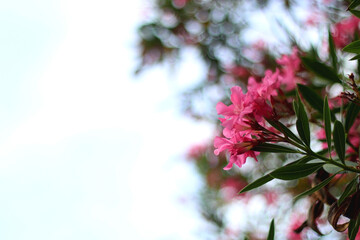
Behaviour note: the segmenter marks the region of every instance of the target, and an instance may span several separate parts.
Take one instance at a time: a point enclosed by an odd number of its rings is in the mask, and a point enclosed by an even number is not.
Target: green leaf
[[[275,231],[274,220],[273,218],[270,225],[270,227],[269,232],[267,238],[267,240],[274,240]]]
[[[350,4],[347,10],[353,9],[357,7],[359,4],[360,6],[360,0],[353,0]]]
[[[305,156],[299,159],[295,164],[301,164],[299,165],[304,164],[314,159],[315,159],[315,157],[308,155],[306,156]]]
[[[350,219],[350,222],[348,232],[349,236],[349,240],[355,240],[355,238],[359,230],[360,222],[360,215],[359,213],[356,219]]]
[[[345,164],[345,131],[343,126],[341,122],[337,120],[336,120],[334,124],[334,128],[333,133],[334,143],[335,149],[340,160]]]
[[[355,187],[356,186],[358,177],[356,176],[346,187],[344,191],[340,197],[337,203],[339,207],[339,205],[345,200],[345,198],[352,194],[355,190],[354,186]]]
[[[310,134],[309,121],[303,104],[299,98],[298,105],[297,118],[296,125],[298,133],[300,137],[304,142],[307,146],[310,146]]]
[[[329,49],[330,57],[333,69],[337,70],[338,68],[338,64],[337,60],[336,51],[333,38],[331,34],[330,27],[328,30],[328,35]]]
[[[355,41],[349,44],[343,48],[343,51],[351,53],[360,54],[360,40],[356,40],[358,41]]]
[[[350,10],[351,13],[355,16],[359,18],[360,18],[360,11],[356,10]]]
[[[360,54],[359,54],[355,56],[348,60],[351,61],[360,59]]]
[[[323,110],[324,126],[325,128],[326,138],[328,146],[328,150],[331,157],[331,143],[332,145],[331,136],[331,115],[330,108],[329,108],[327,96],[325,98]]]
[[[294,99],[293,104],[293,108],[296,115],[297,117],[298,115],[298,105],[296,101]]]
[[[287,147],[275,144],[263,143],[260,144],[256,146],[251,149],[253,151],[264,152],[281,153],[299,153],[296,149],[292,149]]]
[[[331,174],[334,174],[344,169],[342,168],[332,164],[325,164],[323,167],[325,171]]]
[[[295,141],[299,143],[299,144],[303,144],[303,143],[292,131],[279,121],[274,121],[270,119],[266,118],[267,122],[271,125],[276,129],[282,133],[286,136]]]
[[[294,198],[293,202],[295,202],[301,198],[305,196],[310,195],[315,192],[326,186],[336,175],[337,174],[335,174],[331,176],[326,179],[314,187],[298,195]]]
[[[321,168],[324,164],[325,163],[310,163],[308,164],[295,164],[281,167],[277,169],[270,173],[270,177],[271,176],[278,179],[287,180],[292,180],[302,178],[307,176]]]
[[[345,128],[346,132],[350,132],[349,131],[353,124],[355,120],[358,115],[360,110],[360,106],[355,103],[351,102],[349,105],[349,106],[346,113],[345,124]]]
[[[322,98],[312,89],[306,86],[301,84],[297,84],[298,86],[298,88],[301,94],[304,98],[313,108],[317,110],[322,114],[323,112],[323,108],[324,102]]]
[[[301,57],[302,62],[305,67],[312,72],[318,76],[331,82],[336,82],[340,83],[341,82],[338,77],[336,71],[335,73],[334,69],[325,64],[318,61],[318,60],[307,57]]]
[[[239,193],[239,194],[242,193],[247,192],[251,190],[259,187],[274,179],[273,177],[268,174],[258,179],[244,187]]]

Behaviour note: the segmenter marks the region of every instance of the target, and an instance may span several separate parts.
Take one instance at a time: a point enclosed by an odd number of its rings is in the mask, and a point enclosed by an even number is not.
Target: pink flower
[[[301,240],[303,239],[303,235],[304,231],[303,231],[300,233],[296,233],[295,230],[301,226],[305,219],[303,216],[294,215],[291,217],[291,221],[287,235],[287,239],[290,240]]]
[[[247,157],[251,157],[255,159],[257,162],[257,160],[256,156],[260,153],[252,151],[251,150],[254,146],[258,144],[257,140],[252,139],[247,137],[242,137],[239,135],[237,135],[230,139],[218,137],[217,136],[214,140],[214,146],[215,148],[214,153],[215,155],[219,155],[222,151],[226,150],[230,153],[230,157],[228,165],[224,167],[224,170],[228,170],[231,169],[234,163],[238,166],[240,167],[244,164],[245,164]]]
[[[259,98],[265,100],[270,100],[271,96],[277,96],[277,90],[279,87],[279,82],[278,80],[279,72],[277,69],[275,73],[273,73],[269,70],[265,71],[265,76],[260,83],[256,82],[256,80],[252,77],[249,78],[248,83],[248,91],[251,96],[252,94],[252,98],[255,99]]]
[[[279,80],[280,84],[285,86],[285,90],[288,91],[295,89],[297,83],[302,81],[300,78],[296,77],[296,73],[299,71],[300,67],[301,60],[298,56],[298,49],[294,47],[291,55],[284,55],[279,59],[277,61],[278,64],[282,66],[281,73],[279,77]]]
[[[246,181],[235,178],[231,178],[231,177],[225,180],[221,186],[221,191],[225,201],[230,201],[234,199],[236,197],[243,197],[246,195],[238,195],[239,191],[244,188],[247,184]]]
[[[205,144],[199,144],[191,146],[187,153],[187,159],[196,159],[200,158],[203,154],[205,154],[207,147]]]
[[[342,48],[349,44],[353,38],[355,32],[359,32],[359,25],[360,19],[354,16],[350,16],[352,17],[347,18],[336,24],[332,32],[333,40],[334,38],[334,43],[337,48]]]

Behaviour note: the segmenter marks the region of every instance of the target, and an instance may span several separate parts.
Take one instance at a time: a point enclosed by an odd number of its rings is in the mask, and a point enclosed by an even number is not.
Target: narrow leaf
[[[335,174],[331,176],[326,179],[314,187],[298,195],[294,198],[293,202],[295,202],[301,198],[306,196],[309,195],[310,195],[315,192],[326,186],[336,175],[337,174]]]
[[[301,94],[304,98],[313,108],[317,110],[322,114],[323,112],[323,108],[324,102],[322,98],[312,89],[304,85],[300,84],[298,84],[298,88]]]
[[[360,59],[360,54],[356,55],[350,59],[348,60],[351,61]]]
[[[360,18],[360,11],[356,10],[350,10],[351,13],[355,16],[359,18]]]
[[[308,118],[303,104],[299,98],[298,105],[298,111],[296,125],[298,133],[300,137],[304,142],[307,146],[310,146],[310,131]]]
[[[263,143],[252,148],[251,150],[260,152],[264,152],[281,153],[298,153],[298,151],[294,149],[293,149],[283,146],[275,144]]]
[[[318,60],[307,57],[301,57],[302,62],[305,67],[312,72],[318,76],[331,82],[336,82],[340,83],[340,81],[338,77],[336,71],[335,73],[334,69],[325,64],[318,61]]]
[[[333,69],[338,70],[338,65],[336,51],[333,38],[329,27],[328,31],[328,35],[329,49],[329,53],[331,54],[329,54],[331,61]]]
[[[271,176],[278,179],[287,180],[292,180],[302,178],[307,176],[321,168],[324,164],[325,163],[311,163],[307,164],[297,164],[281,167],[277,169],[270,173]]]
[[[273,218],[270,225],[270,227],[269,232],[267,238],[267,240],[274,240],[275,231],[274,220]]]
[[[357,7],[359,4],[360,6],[360,0],[353,0],[350,4],[347,10],[353,9]]]
[[[357,183],[357,177],[358,179],[357,175],[346,187],[344,191],[337,202],[338,206],[339,205],[345,200],[345,198],[352,194],[355,190],[355,188],[353,187],[355,187]]]
[[[296,115],[297,117],[298,115],[298,105],[296,101],[294,99],[293,104],[293,109]]]
[[[360,214],[359,214],[356,219],[351,219],[350,222],[355,222],[352,227],[351,229],[349,226],[349,234],[350,232],[349,240],[355,240],[357,234],[359,230],[360,222]]]
[[[273,177],[268,174],[258,179],[244,187],[239,193],[239,194],[242,193],[247,192],[251,190],[259,187],[274,179]]]
[[[360,54],[360,40],[356,40],[358,41],[355,41],[349,44],[343,48],[343,51],[351,53]]]
[[[266,119],[268,123],[279,131],[283,133],[284,135],[297,142],[298,143],[303,144],[303,143],[292,131],[279,121],[275,121],[267,118]]]
[[[331,174],[334,174],[344,169],[342,168],[332,164],[325,164],[323,167],[323,169],[327,172]]]
[[[333,133],[334,143],[335,149],[340,160],[345,164],[345,131],[343,126],[341,122],[337,120],[336,120],[334,124],[334,128]]]
[[[325,127],[326,139],[328,146],[329,155],[331,156],[331,143],[332,145],[331,136],[331,115],[330,108],[329,108],[327,96],[325,98],[323,110],[324,110],[323,113],[324,123]]]
[[[360,106],[355,103],[351,102],[349,105],[349,106],[346,113],[345,124],[345,128],[346,132],[350,132],[349,131],[353,124],[355,120],[358,115],[360,110]]]

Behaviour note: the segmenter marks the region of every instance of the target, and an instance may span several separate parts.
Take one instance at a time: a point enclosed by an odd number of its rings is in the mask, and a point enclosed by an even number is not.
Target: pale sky
[[[142,20],[149,4],[144,0],[122,2],[114,0],[91,1],[79,0],[0,0],[0,192],[0,240],[95,239],[197,239],[194,233],[202,226],[199,217],[185,205],[178,204],[180,196],[194,192],[199,181],[183,158],[183,153],[191,144],[203,141],[212,135],[211,126],[203,123],[196,123],[180,115],[176,97],[179,91],[201,76],[202,67],[193,68],[197,63],[192,52],[185,56],[185,62],[177,68],[178,77],[168,80],[175,75],[159,66],[135,78],[132,73],[136,65],[136,24]],[[191,69],[191,76],[185,74]]]

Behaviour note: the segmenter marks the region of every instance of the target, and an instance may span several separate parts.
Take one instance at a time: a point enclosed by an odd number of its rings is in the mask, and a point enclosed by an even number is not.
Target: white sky
[[[176,110],[176,95],[184,83],[167,81],[172,74],[157,67],[135,79],[132,74],[135,67],[136,26],[149,4],[142,0],[121,2],[114,0],[89,1],[81,0],[0,0],[0,220],[0,240],[33,239],[87,239],[197,239],[194,234],[200,225],[197,216],[184,206],[178,205],[178,196],[193,192],[198,180],[191,174],[191,170],[181,159],[181,155],[189,145],[205,139],[212,134],[210,126],[183,118]],[[201,67],[194,69],[196,62],[190,54],[179,68],[178,73],[191,68],[191,77],[184,73],[174,80],[187,80],[185,85],[201,76]]]

